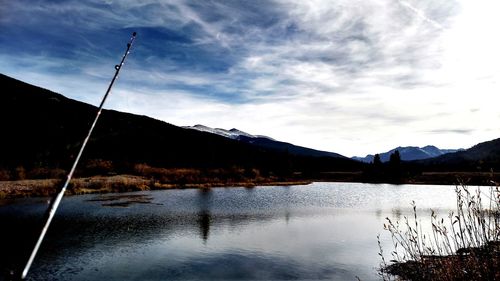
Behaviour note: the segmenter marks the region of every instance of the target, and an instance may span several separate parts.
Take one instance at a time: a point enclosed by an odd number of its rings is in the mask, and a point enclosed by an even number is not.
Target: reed
[[[404,217],[402,221],[393,221],[387,217],[383,228],[390,233],[393,242],[394,248],[391,252],[390,264],[387,264],[379,239],[380,256],[382,257],[381,267],[379,273],[383,280],[500,280],[500,189],[497,183],[493,183],[486,193],[479,187],[473,190],[464,184],[457,185],[455,189],[456,197],[456,210],[449,213],[446,218],[438,217],[435,211],[431,210],[430,221],[432,232],[424,232],[417,215],[417,205],[412,201],[413,213],[411,217]]]

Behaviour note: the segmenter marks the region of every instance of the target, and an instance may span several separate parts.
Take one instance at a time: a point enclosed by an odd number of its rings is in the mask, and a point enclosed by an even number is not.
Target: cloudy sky
[[[201,124],[229,129],[234,127],[250,133],[266,135],[296,144],[340,153],[349,156],[386,151],[397,146],[432,144],[444,148],[470,147],[476,143],[500,137],[500,54],[498,1],[410,0],[282,0],[254,1],[64,0],[0,0],[0,72],[16,78],[98,106],[132,31],[138,31],[136,43],[107,104],[107,108],[147,115],[177,125]]]

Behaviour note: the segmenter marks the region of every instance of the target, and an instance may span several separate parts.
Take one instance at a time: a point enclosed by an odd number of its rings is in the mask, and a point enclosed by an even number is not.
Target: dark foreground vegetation
[[[416,206],[413,202],[413,218],[404,217],[403,221],[392,222],[388,217],[384,228],[391,234],[394,245],[389,264],[385,258],[381,247],[380,254],[382,258],[381,277],[386,280],[500,280],[500,191],[498,183],[494,184],[487,192],[478,188],[473,192],[466,185],[456,186],[457,209],[445,218],[439,218],[432,210],[431,219],[432,232],[428,233],[423,231],[418,219]]]

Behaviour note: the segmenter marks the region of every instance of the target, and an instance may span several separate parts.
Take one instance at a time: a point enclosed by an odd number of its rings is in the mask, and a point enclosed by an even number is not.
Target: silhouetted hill
[[[268,136],[254,135],[244,132],[234,128],[229,130],[222,129],[218,128],[212,128],[202,125],[197,125],[193,126],[187,126],[183,128],[193,129],[205,132],[216,134],[250,144],[260,147],[277,151],[289,153],[293,155],[307,156],[320,157],[330,157],[347,158],[339,154],[331,152],[317,150],[305,147],[299,146],[294,145],[290,143],[278,141]]]
[[[285,142],[278,141],[263,137],[252,138],[245,136],[240,136],[239,140],[246,143],[252,144],[257,146],[280,151],[287,152],[294,155],[308,156],[319,157],[326,157],[347,158],[339,154],[331,152],[317,150],[295,145]]]
[[[443,155],[435,158],[417,161],[413,163],[424,166],[428,170],[456,170],[479,171],[488,171],[493,168],[496,172],[500,170],[500,138],[480,143],[468,149]]]
[[[295,172],[311,173],[316,171],[347,170],[359,169],[360,164],[352,160],[332,157],[307,157],[284,152],[275,149],[252,145],[216,135],[178,127],[149,117],[108,110],[104,110],[82,159],[83,164],[93,159],[111,161],[116,172],[126,172],[133,164],[144,163],[154,167],[195,168],[228,168],[236,166],[251,169],[256,168],[266,172],[272,172],[276,174],[288,174]],[[43,168],[58,168],[67,169],[74,158],[96,114],[96,107],[67,98],[61,95],[14,79],[0,74],[2,93],[0,97],[0,120],[2,120],[2,136],[0,140],[0,169],[14,169],[21,166],[26,169]]]

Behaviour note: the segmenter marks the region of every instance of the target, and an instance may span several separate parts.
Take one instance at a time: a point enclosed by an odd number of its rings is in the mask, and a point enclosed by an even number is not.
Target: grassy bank
[[[163,182],[157,179],[131,175],[116,175],[112,176],[95,176],[71,179],[72,180],[65,194],[74,195],[96,193],[106,193],[169,189],[193,188],[230,187],[253,187],[259,185],[296,185],[309,184],[309,181],[269,179],[246,180],[244,181],[222,180],[208,181],[204,182],[199,180],[189,183],[184,181],[178,182]],[[5,198],[33,197],[42,196],[52,196],[63,183],[60,179],[32,179],[30,180],[0,181],[0,199]]]
[[[371,182],[390,183],[390,181],[373,181],[366,178],[362,172],[325,172],[312,175],[306,175],[298,173],[287,176],[279,176],[272,174],[267,174],[255,169],[242,168],[234,167],[230,169],[176,169],[156,168],[141,164],[135,166],[131,174],[109,175],[97,175],[81,173],[71,181],[67,194],[74,195],[78,194],[99,193],[122,192],[179,188],[204,188],[238,186],[251,187],[261,185],[288,185],[307,184],[314,181],[341,182]],[[11,180],[0,180],[0,198],[7,198],[41,196],[50,196],[62,185],[65,173],[64,171],[45,171],[41,175],[39,171],[25,173],[21,171],[22,176]],[[398,184],[440,184],[453,185],[457,183],[457,178],[463,178],[468,184],[486,185],[485,178],[500,179],[500,173],[460,172],[429,172],[400,181]],[[38,179],[29,179],[30,176]]]

